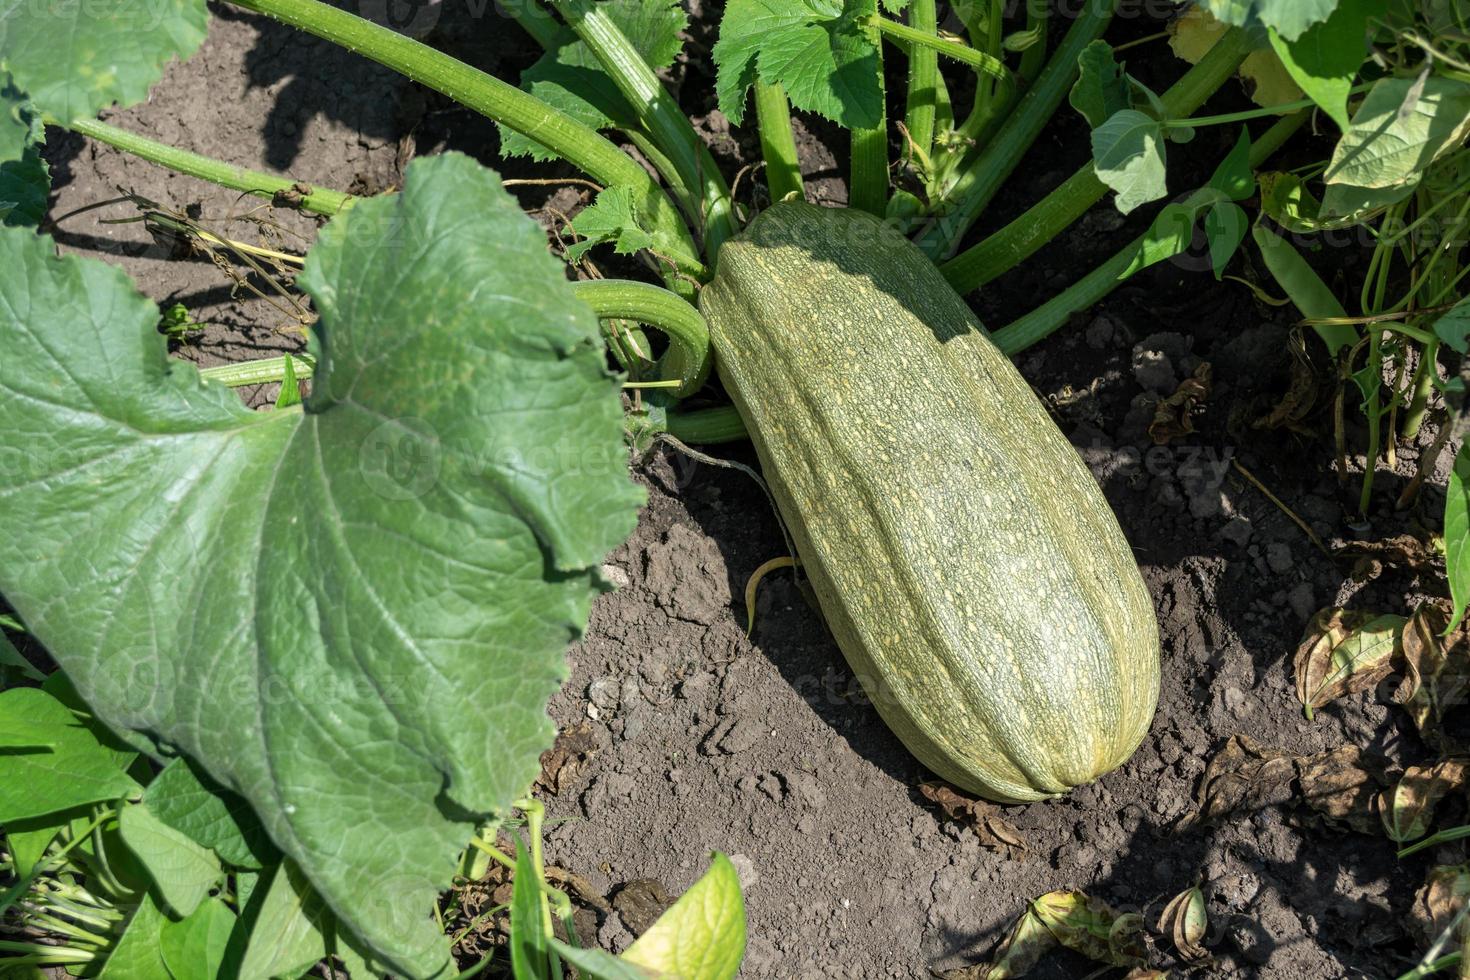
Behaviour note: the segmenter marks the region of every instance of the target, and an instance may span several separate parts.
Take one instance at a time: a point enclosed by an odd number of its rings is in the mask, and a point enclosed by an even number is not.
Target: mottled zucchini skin
[[[760,215],[741,236],[725,244],[699,303],[711,326],[720,376],[749,428],[768,481],[838,644],[888,725],[925,765],[950,782],[996,801],[1029,801],[1057,795],[1117,767],[1135,751],[1154,715],[1159,685],[1159,638],[1152,605],[1127,542],[1093,477],[1009,360],[986,337],[978,320],[915,246],[865,213],[782,202]]]

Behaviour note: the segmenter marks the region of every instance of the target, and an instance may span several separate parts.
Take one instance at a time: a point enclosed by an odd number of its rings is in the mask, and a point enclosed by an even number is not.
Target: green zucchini
[[[980,322],[927,258],[905,238],[864,213],[792,202],[775,205],[721,249],[715,277],[701,294],[722,380],[751,434],[759,459],[830,628],[881,716],[921,763],[951,783],[996,801],[1019,802],[1055,796],[1115,768],[1133,753],[1154,717],[1159,685],[1159,637],[1152,604],[1128,544],[1092,475],[1009,360],[989,341]]]

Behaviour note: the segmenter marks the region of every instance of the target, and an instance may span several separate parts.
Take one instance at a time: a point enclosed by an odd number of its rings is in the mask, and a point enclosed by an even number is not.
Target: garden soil
[[[984,962],[1032,897],[1074,888],[1155,925],[1165,902],[1199,882],[1210,917],[1202,975],[1283,979],[1397,976],[1425,944],[1412,925],[1413,899],[1430,866],[1464,859],[1453,847],[1399,862],[1385,836],[1352,831],[1301,805],[1291,784],[1266,804],[1207,826],[1194,820],[1202,775],[1211,757],[1237,732],[1294,755],[1358,745],[1391,771],[1431,757],[1402,710],[1380,691],[1351,696],[1306,721],[1294,695],[1291,654],[1314,611],[1335,603],[1401,613],[1421,594],[1444,594],[1443,572],[1380,561],[1368,577],[1317,549],[1287,508],[1329,547],[1417,530],[1420,512],[1392,510],[1404,477],[1381,472],[1370,525],[1351,524],[1334,471],[1326,410],[1299,411],[1291,427],[1258,428],[1293,380],[1293,312],[1262,303],[1238,281],[1217,282],[1198,257],[1151,269],[1017,362],[1094,472],[1133,546],[1156,606],[1162,635],[1163,683],[1158,715],[1137,754],[1121,769],[1059,800],[1000,809],[1006,839],[946,817],[918,789],[930,778],[881,723],[789,570],[767,577],[751,611],[743,599],[748,576],[784,548],[772,510],[751,476],[659,447],[633,467],[649,498],[636,533],[606,564],[617,589],[596,602],[587,636],[569,652],[570,680],[550,711],[580,742],[550,775],[548,860],[581,877],[583,929],[616,951],[702,872],[712,849],[730,854],[744,881],[750,932],[744,976],[760,978],[916,978]],[[497,164],[494,127],[382,69],[313,39],[220,6],[203,52],[170,70],[149,103],[113,117],[118,125],[233,162],[360,193],[393,189],[411,156],[459,148],[515,177],[548,176],[524,161]],[[67,134],[52,133],[55,234],[63,250],[119,261],[158,302],[183,302],[203,328],[176,345],[177,356],[209,364],[301,348],[302,332],[292,315],[228,281],[211,262],[151,237],[128,203],[66,217],[72,210],[132,193],[245,239],[311,237],[316,222],[162,171]],[[1051,294],[1137,232],[1105,203],[1021,270],[986,288],[976,301],[983,320],[998,326]],[[505,19],[474,19],[450,4],[422,9],[415,30],[489,71],[511,78],[534,57],[528,41]],[[711,107],[712,18],[696,8],[689,49],[672,77],[729,176],[758,156]],[[1004,220],[1068,175],[1087,157],[1085,131],[1063,111],[996,208]],[[841,203],[843,146],[823,124],[803,122],[798,130],[811,198]],[[1188,418],[1193,430],[1156,447],[1148,432],[1158,402],[1209,365],[1210,393]],[[584,187],[520,188],[526,207],[551,227],[587,201]],[[1207,173],[1234,135],[1204,130],[1192,146],[1170,150],[1183,165],[1178,186]],[[1083,977],[1095,964],[1058,950],[1032,972],[1039,978]],[[1349,244],[1319,257],[1331,275],[1351,277],[1363,256]],[[1443,467],[1421,500],[1426,524],[1443,505]],[[1150,938],[1150,954],[1160,966],[1178,965],[1167,937]],[[1429,432],[1398,455],[1399,474],[1410,473]],[[710,447],[712,453],[754,466],[749,446]],[[1135,60],[1137,72],[1176,70],[1161,54]],[[1229,271],[1270,286],[1246,254]],[[759,179],[745,175],[740,200],[759,206]],[[1156,23],[1120,23],[1120,37],[1148,34]],[[270,403],[271,390],[244,391],[253,404]]]

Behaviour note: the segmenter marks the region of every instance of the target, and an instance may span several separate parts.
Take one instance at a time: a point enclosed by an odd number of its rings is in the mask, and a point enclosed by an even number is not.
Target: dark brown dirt
[[[1318,435],[1254,431],[1247,423],[1287,387],[1290,315],[1258,304],[1246,289],[1183,261],[1148,272],[1019,362],[1093,469],[1133,544],[1155,600],[1163,636],[1164,682],[1158,718],[1138,754],[1120,770],[1062,800],[1005,810],[1028,844],[1023,858],[985,849],[974,832],[946,821],[915,790],[926,776],[866,703],[819,618],[785,572],[769,578],[757,603],[754,640],[744,637],[743,583],[783,545],[765,499],[746,475],[660,452],[634,470],[651,495],[635,537],[609,559],[609,576],[622,587],[597,603],[587,638],[571,651],[572,679],[551,707],[561,725],[589,721],[599,752],[554,798],[548,856],[609,895],[635,879],[656,879],[674,895],[699,875],[712,848],[730,853],[745,879],[751,934],[746,977],[914,978],[984,960],[1030,897],[1074,887],[1154,919],[1169,897],[1200,881],[1209,900],[1211,976],[1289,979],[1396,976],[1419,941],[1406,933],[1407,911],[1431,857],[1397,862],[1386,839],[1332,829],[1302,809],[1275,805],[1217,827],[1183,829],[1206,760],[1236,731],[1299,754],[1354,741],[1401,765],[1428,755],[1399,710],[1372,693],[1345,699],[1306,723],[1293,695],[1289,655],[1312,612],[1335,601],[1399,612],[1414,594],[1443,591],[1443,582],[1390,573],[1360,588],[1229,463],[1238,459],[1331,543],[1349,536],[1327,442]],[[360,59],[256,18],[224,14],[198,57],[172,68],[149,104],[116,116],[119,125],[238,163],[332,186],[394,187],[408,155],[459,147],[495,165],[494,128]],[[119,261],[156,300],[185,303],[209,328],[179,352],[205,364],[299,347],[300,333],[264,302],[236,295],[208,262],[175,260],[137,225],[107,225],[97,211],[60,222],[62,247]],[[213,220],[247,209],[230,194],[58,133],[48,151],[58,178],[52,216],[116,195],[118,185],[177,208],[198,201]],[[1125,241],[1124,222],[1105,204],[1021,271],[988,288],[976,303],[987,323],[1003,324]],[[729,174],[754,158],[749,134],[734,134],[710,104],[711,18],[697,8],[682,96]],[[534,57],[530,45],[508,22],[463,20],[448,4],[433,40],[508,78]],[[1194,434],[1153,449],[1145,431],[1155,403],[1203,360],[1214,365],[1215,388]],[[1086,154],[1079,127],[1065,121],[1033,154],[997,212],[1006,217],[1060,181]],[[840,140],[821,122],[803,123],[800,136],[815,199],[843,201]],[[1382,475],[1374,537],[1410,527],[1415,515],[1391,516],[1400,478]],[[617,910],[598,918],[598,941],[615,950],[632,941],[628,918]],[[1048,979],[1086,975],[1091,965],[1056,953],[1033,974]],[[1178,155],[1200,173],[1222,146],[1204,137]],[[528,194],[526,207],[576,208],[581,193],[563,188],[554,199]],[[1423,504],[1428,523],[1442,504],[1442,490],[1431,489]],[[753,464],[748,447],[726,447],[725,455]],[[288,214],[288,225],[309,236],[313,223]],[[1231,271],[1253,276],[1246,258]]]

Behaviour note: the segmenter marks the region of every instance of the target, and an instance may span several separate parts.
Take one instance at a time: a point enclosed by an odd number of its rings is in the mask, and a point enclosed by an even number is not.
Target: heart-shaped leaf
[[[260,414],[166,355],[157,308],[106,264],[56,256],[49,238],[0,228],[0,396],[0,500],[8,529],[0,543],[0,590],[64,668],[99,717],[140,744],[164,745],[195,760],[212,780],[248,800],[275,844],[298,864],[338,917],[398,973],[426,977],[448,965],[448,948],[430,913],[475,825],[527,789],[554,734],[544,703],[565,676],[563,651],[585,626],[602,556],[631,531],[642,496],[627,477],[617,381],[607,372],[595,317],[573,294],[543,235],[490,172],[462,155],[417,161],[398,196],[368,199],[326,227],[299,280],[317,303],[322,356],[304,405]]]

